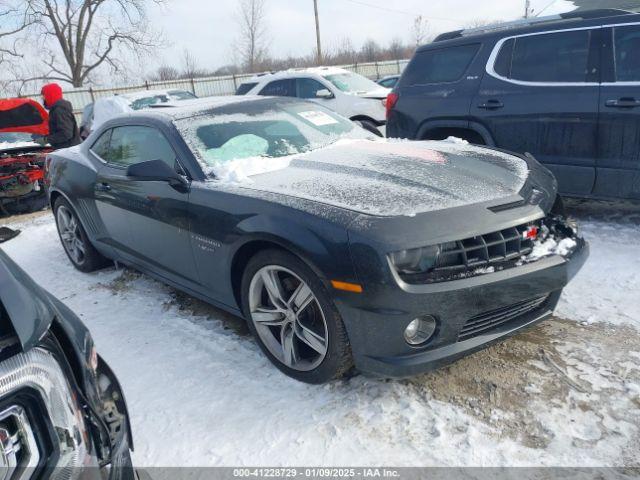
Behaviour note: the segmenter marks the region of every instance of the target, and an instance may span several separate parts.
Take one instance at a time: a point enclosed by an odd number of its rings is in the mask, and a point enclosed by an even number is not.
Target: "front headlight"
[[[91,449],[90,438],[78,400],[54,354],[42,348],[35,348],[27,352],[18,354],[0,363],[0,401],[5,412],[13,412],[9,421],[0,427],[5,429],[15,440],[9,450],[3,443],[0,458],[17,468],[30,467],[30,471],[57,456],[53,478],[69,479],[75,477],[80,469],[75,467],[98,467],[95,457],[90,454]],[[37,397],[38,408],[23,406],[26,391]],[[34,429],[33,424],[46,424],[46,429]]]
[[[430,246],[393,252],[389,256],[391,262],[399,273],[422,273],[426,272],[435,266],[441,250],[439,245]]]

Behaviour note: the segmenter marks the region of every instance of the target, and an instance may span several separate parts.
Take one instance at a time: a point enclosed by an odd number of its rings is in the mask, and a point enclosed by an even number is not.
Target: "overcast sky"
[[[416,15],[422,15],[429,20],[429,35],[459,28],[475,20],[511,20],[523,15],[525,0],[318,0],[323,49],[339,45],[344,38],[349,38],[357,49],[369,37],[384,45],[396,36],[409,43],[412,23]],[[185,47],[193,54],[202,68],[213,69],[232,62],[233,42],[237,35],[236,14],[239,0],[169,0],[166,7],[159,8],[155,7],[149,12],[153,24],[164,30],[169,47],[162,56],[155,57],[147,67],[151,69],[160,64],[179,62]],[[306,55],[312,52],[315,46],[315,34],[313,0],[266,0],[268,34],[270,39],[270,54],[277,57],[292,55]],[[531,0],[531,5],[535,12],[547,7],[546,13],[566,8],[572,3],[566,0]]]

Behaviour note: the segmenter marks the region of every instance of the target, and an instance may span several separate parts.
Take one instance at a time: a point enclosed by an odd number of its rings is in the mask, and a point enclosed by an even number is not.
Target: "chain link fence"
[[[238,75],[217,76],[163,81],[145,82],[137,85],[80,89],[69,90],[64,92],[65,98],[71,102],[77,115],[80,115],[85,106],[93,102],[98,98],[144,90],[158,90],[177,89],[189,91],[200,97],[233,95],[240,84],[254,76],[254,74],[242,74]],[[360,63],[336,66],[362,75],[373,80],[377,80],[387,75],[400,74],[409,60],[394,60],[381,62]],[[39,101],[40,93],[21,95]]]

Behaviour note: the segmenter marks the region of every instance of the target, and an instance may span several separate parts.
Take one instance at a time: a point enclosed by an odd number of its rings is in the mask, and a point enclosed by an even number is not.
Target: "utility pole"
[[[313,0],[314,2],[315,21],[316,29],[317,54],[317,63],[320,65],[322,62],[322,53],[321,46],[320,29],[319,22],[318,7],[317,0]]]
[[[525,0],[525,13],[524,17],[525,19],[529,18],[530,10],[530,0]]]

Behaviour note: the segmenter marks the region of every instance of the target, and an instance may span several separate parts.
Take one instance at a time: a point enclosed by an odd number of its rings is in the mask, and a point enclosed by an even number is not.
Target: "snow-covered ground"
[[[403,381],[389,381],[359,376],[322,386],[309,386],[286,378],[267,361],[247,332],[243,322],[135,272],[111,268],[90,275],[73,270],[60,245],[50,212],[18,220],[10,226],[23,229],[22,234],[2,247],[40,283],[65,302],[89,325],[102,356],[110,363],[123,384],[131,412],[136,449],[133,461],[139,466],[282,465],[387,465],[391,466],[494,465],[630,466],[640,464],[640,255],[637,238],[640,231],[640,213],[611,220],[608,213],[592,216],[582,210],[583,232],[591,244],[591,258],[563,295],[557,316],[524,333],[439,371]]]
[[[0,142],[0,151],[6,150],[9,149],[14,149],[28,147],[36,147],[40,145],[34,142]]]

